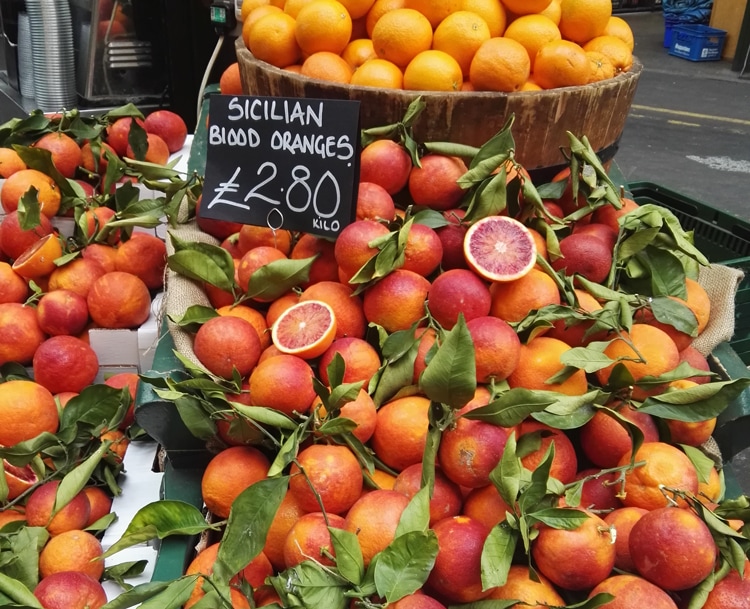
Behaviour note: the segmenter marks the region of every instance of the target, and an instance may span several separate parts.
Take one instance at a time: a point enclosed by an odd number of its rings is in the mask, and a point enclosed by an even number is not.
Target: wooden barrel
[[[512,131],[516,146],[516,158],[529,171],[560,167],[566,162],[560,149],[569,147],[568,131],[579,138],[585,135],[604,161],[609,160],[614,154],[633,100],[643,66],[636,58],[631,70],[614,78],[587,85],[537,91],[508,93],[488,92],[420,92],[346,85],[307,78],[275,67],[254,57],[238,37],[236,48],[243,90],[247,95],[359,100],[361,127],[367,128],[391,124],[401,120],[409,104],[420,95],[427,106],[413,126],[416,140],[423,142],[448,141],[479,147],[500,130],[511,115],[516,115]]]

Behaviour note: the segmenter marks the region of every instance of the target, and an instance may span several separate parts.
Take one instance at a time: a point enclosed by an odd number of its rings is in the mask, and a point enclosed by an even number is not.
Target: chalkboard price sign
[[[359,102],[346,100],[214,95],[209,102],[205,180],[200,215],[207,218],[307,232],[321,236],[334,237],[356,217],[356,187],[359,177]]]

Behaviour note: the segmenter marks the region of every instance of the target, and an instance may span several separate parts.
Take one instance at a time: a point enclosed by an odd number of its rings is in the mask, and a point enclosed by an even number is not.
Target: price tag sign
[[[205,179],[200,213],[202,217],[311,233],[319,236],[334,237],[356,217],[356,187],[359,177],[359,102],[347,100],[215,95],[209,101]]]

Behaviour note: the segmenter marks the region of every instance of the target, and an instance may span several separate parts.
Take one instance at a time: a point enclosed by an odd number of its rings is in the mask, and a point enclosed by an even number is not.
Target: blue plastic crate
[[[696,62],[720,60],[727,31],[699,24],[686,24],[672,26],[669,54]]]

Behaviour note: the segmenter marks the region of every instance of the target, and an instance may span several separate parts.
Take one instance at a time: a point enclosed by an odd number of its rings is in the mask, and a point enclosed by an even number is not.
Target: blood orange
[[[472,224],[465,235],[463,249],[466,260],[471,269],[487,280],[499,282],[513,281],[522,277],[531,270],[536,262],[536,246],[532,233],[520,222],[507,216],[488,216]]]
[[[273,344],[284,353],[295,355],[304,359],[311,359],[322,355],[334,340],[336,331],[336,318],[333,310],[327,303],[317,300],[306,300],[293,305],[284,311],[272,326],[271,333]]]

